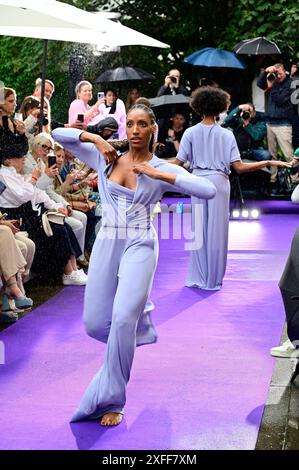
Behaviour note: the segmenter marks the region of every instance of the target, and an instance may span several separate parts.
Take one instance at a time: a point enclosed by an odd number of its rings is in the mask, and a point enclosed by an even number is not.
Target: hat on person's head
[[[3,131],[0,136],[0,165],[6,160],[14,158],[22,158],[27,154],[28,150],[28,142],[27,138],[23,135],[15,134],[9,131]]]
[[[93,133],[101,136],[101,134],[105,128],[106,129],[115,132],[117,131],[119,127],[117,121],[112,117],[107,117],[98,123],[94,125],[91,125],[87,126],[87,132]]]
[[[294,152],[294,157],[299,159],[299,146]]]

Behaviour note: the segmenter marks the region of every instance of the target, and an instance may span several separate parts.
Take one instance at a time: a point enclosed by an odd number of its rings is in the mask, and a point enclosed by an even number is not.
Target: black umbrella
[[[115,69],[111,69],[107,70],[98,77],[96,78],[95,83],[101,83],[116,82],[144,80],[151,80],[155,79],[155,76],[139,68],[129,67],[119,67]]]
[[[268,39],[264,37],[256,37],[258,38],[244,40],[240,42],[233,47],[233,51],[238,54],[251,55],[257,55],[278,54],[282,54],[279,48],[275,42]]]
[[[175,95],[163,95],[155,98],[151,98],[150,101],[151,107],[154,108],[167,105],[177,105],[188,104],[190,101],[190,97],[186,96],[182,94],[179,94]]]

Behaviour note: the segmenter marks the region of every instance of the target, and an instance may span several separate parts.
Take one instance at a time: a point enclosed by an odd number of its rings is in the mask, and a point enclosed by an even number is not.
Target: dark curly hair
[[[222,89],[209,86],[205,86],[197,89],[194,94],[190,104],[191,108],[195,111],[195,113],[201,116],[217,116],[221,113],[227,110],[230,103],[230,95]]]

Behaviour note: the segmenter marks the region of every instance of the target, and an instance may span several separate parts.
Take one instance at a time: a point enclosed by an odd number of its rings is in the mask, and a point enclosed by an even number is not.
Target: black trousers
[[[299,226],[295,233],[292,241],[290,253],[281,278],[279,282],[279,286],[283,300],[286,314],[288,338],[292,341],[299,340]]]

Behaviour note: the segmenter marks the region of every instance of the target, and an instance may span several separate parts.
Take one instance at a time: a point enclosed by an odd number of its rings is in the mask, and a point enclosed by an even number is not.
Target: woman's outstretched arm
[[[168,164],[164,164],[160,167],[156,168],[146,162],[133,165],[133,171],[136,173],[142,173],[152,178],[163,182],[163,192],[172,191],[176,189],[197,197],[206,199],[210,199],[214,197],[216,193],[216,187],[208,179],[198,176],[192,175],[182,168],[176,165]]]
[[[238,173],[242,173],[255,171],[262,168],[269,166],[278,167],[284,167],[291,168],[293,164],[286,162],[285,162],[278,160],[268,160],[259,162],[255,162],[249,163],[248,163],[240,160],[236,161],[231,164],[234,170]]]

